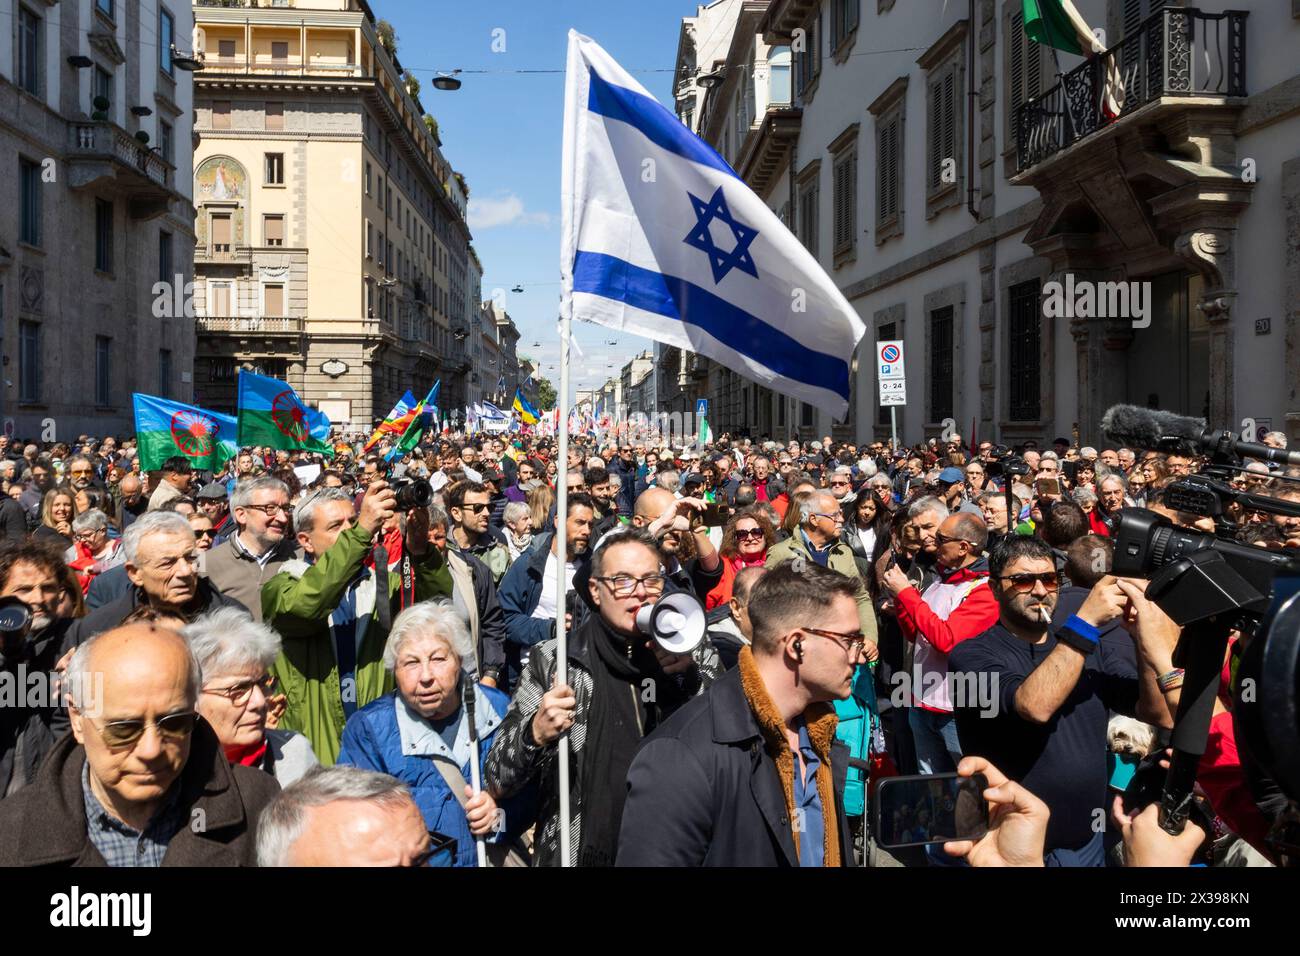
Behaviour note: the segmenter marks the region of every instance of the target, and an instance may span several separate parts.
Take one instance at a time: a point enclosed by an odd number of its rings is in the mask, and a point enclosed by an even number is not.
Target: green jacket
[[[838,572],[854,580],[858,585],[857,601],[862,632],[866,639],[872,643],[877,643],[877,626],[875,613],[867,587],[861,576],[851,549],[841,541],[837,541],[830,550],[827,565],[830,569]],[[764,566],[770,568],[782,562],[791,560],[798,555],[811,564],[812,559],[800,529],[796,529],[791,537],[769,548]]]
[[[335,764],[346,720],[330,615],[342,601],[349,584],[359,575],[372,547],[371,535],[362,528],[355,527],[341,533],[336,542],[310,567],[292,562],[262,586],[263,620],[280,634],[283,648],[272,669],[289,701],[278,727],[305,733],[323,766]],[[377,609],[371,615],[357,654],[354,695],[358,710],[394,688],[393,678],[382,662],[388,634],[379,624]],[[431,546],[426,556],[414,560],[416,601],[451,596],[451,576],[441,552]],[[400,574],[387,575],[389,602],[394,619],[400,611]]]

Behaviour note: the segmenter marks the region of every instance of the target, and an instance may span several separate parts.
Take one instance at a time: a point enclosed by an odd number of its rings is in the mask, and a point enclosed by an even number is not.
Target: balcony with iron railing
[[[1037,98],[1020,106],[1016,114],[1017,173],[1025,171],[1113,124],[1122,122],[1147,105],[1170,98],[1210,98],[1218,102],[1246,95],[1246,11],[1212,13],[1193,8],[1163,8],[1143,22],[1135,32],[1104,53],[1095,55],[1063,75],[1061,81]]]

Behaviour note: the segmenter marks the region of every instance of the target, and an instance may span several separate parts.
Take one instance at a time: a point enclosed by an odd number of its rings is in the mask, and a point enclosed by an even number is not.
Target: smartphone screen
[[[1039,495],[1060,495],[1061,491],[1059,479],[1055,478],[1042,478],[1036,480],[1036,490]]]
[[[938,844],[954,840],[980,840],[988,831],[988,805],[982,794],[988,786],[987,780],[981,773],[965,779],[954,773],[883,778],[879,783],[874,797],[875,819],[875,836],[879,846],[889,848]]]

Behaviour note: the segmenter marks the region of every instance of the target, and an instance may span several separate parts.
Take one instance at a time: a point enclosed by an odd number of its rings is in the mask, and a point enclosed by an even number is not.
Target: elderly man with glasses
[[[239,480],[230,499],[231,512],[237,531],[201,555],[199,569],[219,590],[243,604],[257,622],[262,619],[261,588],[275,576],[283,565],[297,556],[298,550],[289,533],[292,526],[292,511],[288,486],[277,478],[264,476]]]
[[[821,490],[813,493],[801,506],[799,527],[791,537],[769,548],[765,566],[771,568],[788,561],[795,561],[798,565],[819,564],[852,579],[858,586],[857,597],[861,630],[874,656],[877,639],[877,623],[869,592],[862,578],[852,551],[841,539],[845,518],[841,505],[829,491]]]
[[[215,732],[196,712],[202,679],[198,663],[181,635],[148,623],[135,623],[103,633],[79,647],[66,669],[72,734],[61,739],[47,757],[32,785],[0,803],[0,866],[252,866],[256,858],[254,836],[260,813],[280,789],[273,779],[258,771],[229,763]]]
[[[1153,669],[1141,660],[1141,643],[1128,646],[1103,634],[1108,624],[1124,614],[1130,599],[1115,577],[1103,575],[1071,616],[1055,628],[1051,624],[1060,596],[1061,580],[1051,548],[1035,537],[1011,536],[999,543],[989,560],[990,577],[999,612],[998,621],[985,633],[956,647],[949,657],[949,668],[967,684],[988,690],[960,700],[956,715],[964,754],[984,757],[1043,800],[1051,810],[1045,850],[1049,866],[1104,866],[1103,833],[1096,828],[1095,809],[1108,807],[1107,730],[1110,711],[1172,726]]]
[[[583,599],[596,610],[568,636],[568,684],[556,683],[556,644],[552,638],[533,647],[524,673],[486,761],[484,784],[498,799],[509,798],[534,785],[539,796],[534,865],[560,864],[557,750],[565,733],[573,756],[569,798],[573,842],[571,862],[584,866],[611,866],[615,861],[628,770],[639,743],[687,701],[703,690],[722,672],[718,655],[706,640],[690,655],[671,654],[637,628],[637,612],[660,599],[667,582],[657,541],[645,529],[631,528],[610,533],[595,551]]]

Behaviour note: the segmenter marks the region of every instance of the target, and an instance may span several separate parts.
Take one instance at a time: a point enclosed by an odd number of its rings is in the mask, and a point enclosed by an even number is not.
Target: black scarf
[[[609,629],[598,615],[593,615],[588,627],[593,654],[591,664],[593,688],[584,746],[581,845],[577,862],[582,866],[613,866],[625,800],[627,774],[638,744],[681,702],[681,688],[674,676],[664,674],[652,652],[644,646],[645,638],[634,638],[630,649],[627,639]],[[652,686],[654,695],[645,694]]]

